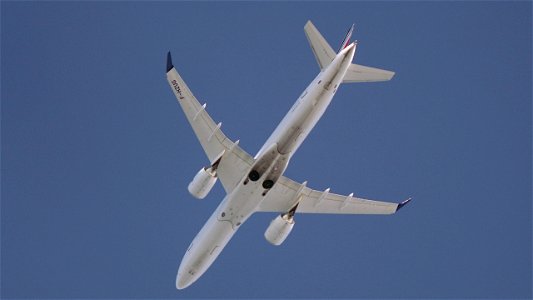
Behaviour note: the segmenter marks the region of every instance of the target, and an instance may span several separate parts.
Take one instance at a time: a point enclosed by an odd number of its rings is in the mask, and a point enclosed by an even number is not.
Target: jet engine
[[[203,199],[210,191],[216,182],[217,178],[216,170],[210,167],[211,168],[201,168],[195,176],[188,186],[188,190],[195,198],[199,199]]]
[[[265,236],[266,240],[272,244],[277,246],[281,245],[288,236],[293,228],[295,223],[293,218],[293,214],[289,213],[279,215],[279,216],[272,221],[269,226],[265,232]]]

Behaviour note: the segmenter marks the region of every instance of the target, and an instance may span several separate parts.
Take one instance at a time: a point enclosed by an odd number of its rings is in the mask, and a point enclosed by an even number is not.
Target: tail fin
[[[333,60],[335,58],[336,54],[332,48],[313,24],[310,20],[303,27],[312,50],[319,65],[321,70],[325,69]],[[388,81],[394,76],[395,72],[360,65],[356,64],[352,64],[348,69],[342,83],[363,82]],[[354,24],[348,31],[340,47],[339,52],[350,44],[350,40],[354,29]]]
[[[347,47],[350,43],[350,41],[354,28],[355,24],[352,24],[351,28],[348,31],[343,41],[342,42],[340,47],[338,51],[339,52],[343,49]]]

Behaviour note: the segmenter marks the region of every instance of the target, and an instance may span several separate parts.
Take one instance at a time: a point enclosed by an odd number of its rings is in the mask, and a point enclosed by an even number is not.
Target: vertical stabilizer
[[[355,24],[352,24],[341,44],[341,45],[338,51],[339,52],[345,48],[350,44],[351,37],[354,30],[354,28]]]

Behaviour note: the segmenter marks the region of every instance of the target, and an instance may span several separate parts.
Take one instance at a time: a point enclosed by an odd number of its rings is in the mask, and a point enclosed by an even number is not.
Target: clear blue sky
[[[532,179],[531,174],[532,30],[532,2],[268,2],[199,2],[124,3],[120,2],[1,2],[1,189],[1,298],[99,298],[295,297],[402,298],[524,298],[532,296]],[[197,170],[208,163],[165,79],[165,54],[171,49],[176,67],[216,121],[222,121],[225,133],[254,155],[318,70],[302,29],[307,19],[311,19],[335,49],[349,26],[356,23],[355,39],[359,40],[355,62],[398,72],[391,82],[343,85],[326,114],[292,160],[286,174],[298,181],[308,180],[310,187],[383,200],[400,201],[412,195],[414,202],[394,216],[349,216],[297,215],[295,230],[281,247],[270,246],[262,236],[274,214],[256,214],[241,229],[206,274],[187,290],[175,290],[176,271],[188,245],[225,194],[219,185],[202,201],[195,200],[185,189]]]

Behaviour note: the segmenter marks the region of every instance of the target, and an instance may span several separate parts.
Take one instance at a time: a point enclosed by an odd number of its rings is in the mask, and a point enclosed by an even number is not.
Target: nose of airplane
[[[185,273],[178,273],[176,280],[176,288],[179,290],[183,289],[191,285],[194,280],[194,278],[187,272],[183,272]]]

